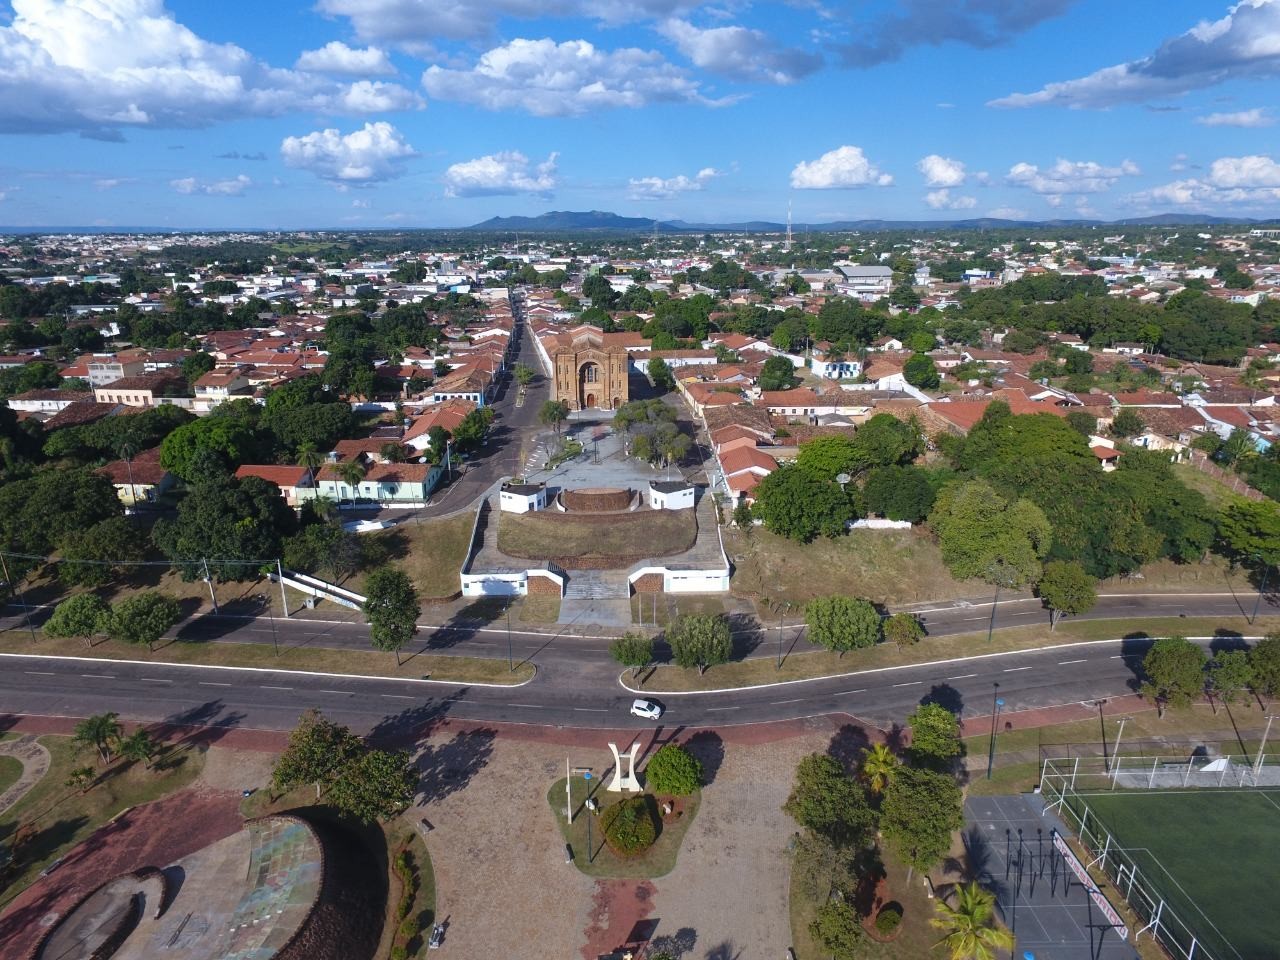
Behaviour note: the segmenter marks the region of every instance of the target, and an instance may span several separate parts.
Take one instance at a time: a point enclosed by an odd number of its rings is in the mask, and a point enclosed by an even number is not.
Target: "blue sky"
[[[634,216],[689,220],[784,219],[790,202],[797,222],[866,217],[933,219],[977,216],[1114,218],[1170,211],[1280,216],[1280,0],[1118,2],[1087,0],[785,0],[707,4],[670,0],[142,0],[0,0],[0,224],[283,228],[466,225],[495,215],[598,208]]]

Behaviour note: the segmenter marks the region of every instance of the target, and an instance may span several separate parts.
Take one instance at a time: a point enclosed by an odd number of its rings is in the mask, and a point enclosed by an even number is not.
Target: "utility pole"
[[[30,632],[33,643],[37,641],[36,636],[30,615],[30,609],[22,593],[20,584],[15,584],[11,580],[7,566],[7,560],[4,553],[0,551],[0,569],[2,569],[6,585],[13,587],[24,610],[24,621]]]
[[[1257,757],[1254,764],[1253,773],[1255,781],[1261,770],[1266,744],[1268,738],[1272,723],[1276,719],[1276,715],[1267,715],[1267,724],[1259,748]]]
[[[511,626],[510,613],[513,602],[513,598],[509,598],[506,607],[506,616],[508,649],[509,672],[514,672],[513,659]]]
[[[1256,621],[1262,600],[1265,593],[1271,566],[1270,564],[1266,564],[1262,581],[1253,611],[1252,615],[1249,621],[1251,625]]]
[[[993,683],[993,709],[987,772],[986,776],[987,780],[991,780],[994,760],[998,720],[1001,709],[1005,701],[998,697],[999,683]]]
[[[219,611],[216,594],[210,573],[207,559],[202,559],[203,573],[203,579],[209,588],[210,596],[214,614],[218,615]]]
[[[290,616],[283,577],[282,565],[280,559],[277,559],[277,573],[280,586],[283,610],[286,618]]]

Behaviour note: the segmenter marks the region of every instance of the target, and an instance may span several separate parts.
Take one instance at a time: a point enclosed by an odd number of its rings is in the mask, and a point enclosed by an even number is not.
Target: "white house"
[[[547,500],[546,483],[528,484],[519,484],[505,481],[501,486],[499,500],[500,510],[505,512],[524,513],[545,509]]]
[[[693,485],[682,481],[649,481],[648,504],[651,509],[660,510],[671,510],[692,509],[695,505],[695,489]]]

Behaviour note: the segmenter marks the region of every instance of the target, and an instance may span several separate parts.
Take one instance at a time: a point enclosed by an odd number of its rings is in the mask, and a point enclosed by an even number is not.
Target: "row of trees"
[[[102,636],[127,644],[146,645],[149,651],[181,618],[181,609],[176,599],[161,592],[145,592],[130,596],[112,605],[92,593],[78,594],[60,602],[42,629],[49,637],[79,638],[91,647],[95,637]]]
[[[1260,697],[1280,696],[1280,635],[1271,634],[1251,648],[1219,649],[1210,658],[1201,647],[1189,640],[1177,636],[1157,639],[1143,659],[1141,694],[1156,703],[1161,713],[1166,707],[1185,708],[1207,694],[1228,705],[1236,702],[1245,693],[1250,691]]]

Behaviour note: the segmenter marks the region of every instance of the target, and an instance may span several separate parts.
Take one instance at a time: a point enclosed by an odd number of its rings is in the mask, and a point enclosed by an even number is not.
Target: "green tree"
[[[904,379],[910,384],[922,390],[929,390],[936,389],[941,383],[940,375],[932,358],[923,353],[915,353],[906,362],[903,369]]]
[[[115,746],[123,734],[123,728],[118,719],[118,714],[113,711],[100,714],[93,715],[77,723],[73,730],[72,741],[78,745],[95,749],[104,763],[110,763]]]
[[[878,743],[861,750],[863,756],[859,772],[872,794],[881,795],[896,774],[901,762],[886,743]]]
[[[803,827],[824,836],[837,845],[857,846],[869,835],[874,825],[874,816],[862,787],[847,774],[839,762],[829,755],[814,753],[803,758],[798,765],[792,790],[782,809]]]
[[[624,667],[631,667],[634,676],[638,676],[641,669],[653,662],[654,644],[652,639],[641,634],[629,632],[615,639],[610,645],[610,653],[614,660]]]
[[[1110,431],[1115,437],[1124,438],[1135,436],[1143,432],[1145,425],[1139,415],[1131,409],[1123,407],[1114,418],[1111,424]]]
[[[944,932],[944,937],[934,946],[946,949],[951,960],[994,960],[1004,952],[1013,949],[1015,939],[1012,933],[996,924],[994,894],[982,888],[976,880],[956,886],[954,892],[955,902],[954,907],[941,897],[935,901],[936,916],[930,919],[931,924]]]
[[[800,382],[795,374],[795,367],[787,357],[772,354],[765,362],[757,379],[757,385],[761,391],[771,392],[788,390],[793,388]]]
[[[816,437],[801,444],[796,460],[796,467],[815,479],[830,483],[840,474],[856,474],[862,467],[858,448],[851,437],[838,435]]]
[[[962,827],[964,822],[962,792],[950,776],[931,770],[904,766],[899,769],[886,788],[880,811],[880,830],[887,844],[901,861],[916,869],[928,870],[940,861],[950,849],[952,833]]]
[[[312,709],[304,712],[290,735],[287,746],[274,765],[272,775],[272,787],[275,792],[284,793],[299,786],[314,784],[318,801],[323,789],[333,783],[341,772],[363,751],[363,744],[347,727],[336,724],[326,718],[317,710]]]
[[[1079,615],[1091,609],[1097,602],[1096,581],[1076,562],[1053,561],[1044,565],[1043,574],[1036,588],[1038,594],[1050,612],[1051,631],[1062,615]]]
[[[645,770],[646,784],[653,793],[664,795],[685,796],[692,795],[702,784],[703,766],[688,750],[676,743],[666,743],[647,762]]]
[[[732,652],[732,640],[728,620],[720,615],[684,615],[666,629],[666,640],[672,651],[674,662],[682,668],[697,667],[700,675],[709,667],[725,663],[730,659]]]
[[[915,644],[925,636],[925,630],[918,617],[910,613],[900,612],[887,617],[883,624],[883,632],[886,640],[895,643],[900,649]]]
[[[334,468],[341,481],[348,487],[350,498],[355,499],[359,494],[359,488],[366,474],[365,466],[357,460],[353,459],[341,462]]]
[[[666,391],[675,389],[675,379],[670,367],[662,357],[654,357],[649,360],[646,368],[649,377],[657,388]]]
[[[1223,511],[1219,522],[1218,537],[1222,545],[1232,554],[1244,561],[1272,564],[1280,563],[1280,507],[1271,501],[1232,500]]]
[[[914,416],[905,422],[889,414],[881,413],[871,417],[858,429],[853,438],[854,452],[858,471],[869,468],[905,464],[915,459],[925,449],[920,427]]]
[[[60,580],[73,585],[104,586],[122,575],[128,563],[141,560],[145,556],[146,544],[144,536],[128,518],[117,516],[100,521],[83,530],[71,532],[63,539],[58,574]]]
[[[1229,705],[1235,703],[1243,692],[1251,688],[1254,683],[1254,675],[1248,651],[1243,650],[1217,650],[1208,664],[1208,688],[1223,702]]]
[[[849,650],[874,646],[881,638],[881,618],[873,605],[867,600],[841,596],[811,599],[805,606],[805,621],[808,628],[810,641],[842,655]]]
[[[965,750],[960,735],[958,717],[938,703],[924,703],[906,718],[911,731],[910,745],[907,751],[912,760],[921,765],[946,767]]]
[[[76,789],[83,793],[87,792],[94,784],[97,778],[94,768],[90,766],[83,766],[71,770],[63,784],[69,788]]]
[[[1067,413],[1066,420],[1069,425],[1086,438],[1097,433],[1098,419],[1094,414],[1081,410],[1074,410]]]
[[[205,479],[196,472],[206,462],[197,455],[201,453],[213,454],[224,467],[233,467],[248,461],[257,449],[257,439],[252,428],[231,416],[211,415],[178,427],[166,436],[161,445],[160,462],[164,468],[185,480],[195,482]]]
[[[515,378],[519,386],[526,387],[532,382],[536,375],[534,369],[526,364],[522,363],[516,363],[514,370]]]
[[[215,368],[216,364],[215,358],[209,354],[201,352],[185,358],[182,362],[181,369],[189,387],[193,387],[198,379]]]
[[[84,593],[69,598],[60,602],[42,628],[42,632],[51,637],[75,637],[83,639],[87,647],[91,646],[93,637],[106,631],[110,608],[106,602],[94,594]]]
[[[1260,694],[1269,697],[1280,695],[1280,634],[1269,634],[1255,644],[1249,652],[1249,657],[1253,681],[1253,689]]]
[[[936,498],[935,484],[930,472],[912,465],[904,466],[891,465],[872,469],[868,475],[863,491],[867,513],[882,516],[891,520],[917,523],[926,518],[933,506]]]
[[[821,535],[833,538],[845,534],[848,523],[856,517],[856,510],[849,496],[833,483],[817,479],[797,466],[784,465],[762,479],[755,492],[756,501],[752,512],[762,520],[768,530],[786,538],[806,543]]]
[[[1177,636],[1157,639],[1144,658],[1142,666],[1144,678],[1140,690],[1141,695],[1156,702],[1162,716],[1165,707],[1187,707],[1204,692],[1207,658],[1203,650],[1190,640]]]
[[[108,633],[112,639],[131,644],[145,644],[150,651],[167,631],[181,619],[181,611],[176,599],[166,594],[158,592],[147,592],[128,597],[113,606],[106,621]]]
[[[420,608],[417,592],[411,579],[402,570],[388,566],[374,570],[366,579],[365,587],[366,597],[363,609],[370,626],[371,642],[376,649],[395,652],[398,666],[400,663],[400,651],[412,638],[417,629],[416,623]]]
[[[563,422],[567,420],[570,412],[567,402],[560,400],[546,400],[539,411],[539,421],[545,426],[552,427],[559,435]]]
[[[1050,549],[1052,530],[1043,510],[1026,500],[1009,500],[999,495],[990,484],[981,479],[947,486],[940,493],[928,523],[939,537],[943,560],[957,579],[982,578],[1005,587],[1016,587],[1037,581],[1041,573],[1041,561]]]
[[[856,960],[863,955],[866,936],[861,925],[861,918],[850,904],[842,899],[830,899],[820,906],[814,919],[810,922],[809,932],[813,939],[822,945],[834,960]]]
[[[146,768],[150,769],[158,751],[158,745],[148,732],[142,728],[138,728],[134,733],[122,738],[118,744],[119,755],[124,759],[136,762],[142,762]]]
[[[340,811],[367,824],[377,821],[389,822],[412,801],[416,793],[420,777],[407,751],[388,751],[365,748],[340,769],[329,790],[328,802]]]

